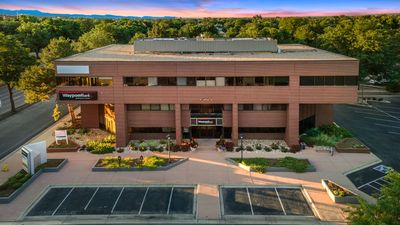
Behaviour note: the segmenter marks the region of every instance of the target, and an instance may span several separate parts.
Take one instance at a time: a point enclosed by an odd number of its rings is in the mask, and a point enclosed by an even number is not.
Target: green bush
[[[154,140],[150,140],[152,141],[147,141],[147,145],[149,146],[151,150],[155,150],[157,146],[158,147],[160,145],[158,141]]]
[[[335,146],[336,143],[342,139],[343,138],[332,136],[330,136],[326,134],[321,133],[320,135],[314,137],[306,136],[308,135],[302,136],[301,135],[301,140],[305,142],[309,145],[326,146]]]
[[[255,147],[256,150],[262,150],[262,148],[261,144],[256,144]]]
[[[308,136],[314,137],[320,135],[321,131],[317,128],[312,128],[308,130],[307,130],[305,134]]]
[[[22,170],[13,176],[8,178],[6,182],[0,185],[0,190],[14,189],[15,190],[21,187],[31,176],[30,174],[23,170]]]
[[[347,138],[352,137],[351,133],[347,130],[343,128],[337,126],[333,124],[328,124],[330,125],[323,125],[319,127],[319,130],[323,133],[327,135],[332,136],[343,138]]]
[[[77,133],[81,135],[87,134],[89,131],[89,129],[85,128],[82,128],[78,129]]]
[[[400,92],[400,79],[398,80],[396,80],[392,81],[385,86],[387,87],[385,87],[387,91],[397,93],[395,92]]]
[[[141,142],[138,146],[138,147],[140,151],[144,151],[147,150],[148,144],[145,142]]]
[[[242,163],[244,165],[248,166],[253,170],[258,173],[265,173],[267,170],[267,168],[269,165],[268,159],[264,158],[246,158],[242,161],[238,158],[233,158],[234,161],[238,163]]]
[[[279,159],[278,166],[285,167],[297,173],[301,173],[306,171],[308,167],[309,164],[304,160],[298,159],[291,157],[286,157],[282,159]]]
[[[76,130],[73,128],[68,128],[67,130],[67,134],[70,135],[74,134]]]
[[[112,153],[115,149],[111,143],[106,143],[99,141],[88,141],[86,145],[87,146],[87,150],[94,154],[103,154]]]

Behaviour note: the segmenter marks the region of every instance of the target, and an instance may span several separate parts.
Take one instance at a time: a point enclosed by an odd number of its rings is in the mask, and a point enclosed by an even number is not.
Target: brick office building
[[[215,138],[223,136],[237,142],[240,133],[246,138],[273,139],[285,139],[289,145],[298,144],[299,132],[307,128],[333,122],[332,105],[342,103],[354,103],[357,98],[357,83],[359,68],[359,63],[356,59],[302,45],[278,45],[275,40],[265,39],[222,39],[210,40],[174,39],[144,39],[135,42],[135,47],[131,45],[111,45],[57,60],[56,65],[58,86],[57,91],[58,101],[62,103],[77,103],[81,105],[81,125],[89,128],[104,127],[115,132],[118,146],[125,146],[129,139],[141,139],[164,138],[169,133],[180,142],[184,138]]]

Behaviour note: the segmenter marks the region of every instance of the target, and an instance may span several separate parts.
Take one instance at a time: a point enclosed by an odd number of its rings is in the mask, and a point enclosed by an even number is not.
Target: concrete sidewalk
[[[321,183],[322,178],[331,179],[357,193],[368,200],[373,201],[371,197],[357,190],[343,173],[364,165],[379,161],[373,154],[336,154],[332,156],[323,152],[317,152],[313,149],[308,149],[298,154],[274,152],[257,152],[245,153],[245,157],[264,157],[275,158],[289,156],[300,158],[307,158],[316,168],[317,172],[310,172],[301,174],[290,172],[270,172],[266,174],[261,174],[245,171],[226,161],[226,157],[240,157],[240,153],[233,153],[217,152],[213,143],[207,146],[201,145],[195,152],[179,153],[171,153],[176,157],[189,157],[190,160],[167,171],[125,172],[91,172],[91,168],[102,155],[94,155],[86,152],[66,153],[50,153],[47,158],[68,158],[69,161],[59,173],[46,173],[41,175],[19,196],[10,204],[0,205],[0,217],[2,221],[15,221],[21,219],[21,216],[45,189],[48,185],[121,184],[198,184],[197,203],[197,220],[202,221],[206,220],[222,222],[220,212],[219,193],[218,189],[219,185],[265,185],[284,184],[303,185],[313,202],[322,221],[331,221],[335,223],[345,222],[345,213],[341,210],[347,206],[339,204],[334,204],[329,198]],[[0,173],[0,183],[5,181],[7,177],[14,174],[21,169],[20,153],[18,151],[1,161],[0,166],[6,163],[10,165],[10,173]],[[52,134],[55,128],[60,125],[55,124],[30,142],[45,140],[50,144],[53,140]],[[149,155],[153,153],[124,153],[118,155],[136,157]],[[167,157],[167,153],[158,155]],[[65,223],[74,221],[61,221]],[[249,221],[246,219],[241,222]]]

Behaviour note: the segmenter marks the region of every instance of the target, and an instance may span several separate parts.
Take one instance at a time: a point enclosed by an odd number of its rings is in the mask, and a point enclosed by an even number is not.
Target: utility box
[[[35,173],[35,168],[42,164],[46,163],[47,162],[47,158],[46,145],[47,147],[46,141],[41,141],[43,142],[39,142],[30,144],[23,146],[21,151],[22,157],[22,161],[23,169],[28,173],[32,175]]]

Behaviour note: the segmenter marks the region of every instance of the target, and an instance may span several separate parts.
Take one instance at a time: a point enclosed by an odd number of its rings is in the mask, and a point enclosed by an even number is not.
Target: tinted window
[[[312,76],[304,76],[300,77],[300,85],[305,86],[313,86],[314,84],[314,77]]]
[[[342,76],[335,76],[335,85],[339,86],[344,85],[344,77]]]
[[[289,77],[275,77],[275,85],[278,86],[288,86],[289,84]]]
[[[358,77],[356,76],[345,76],[344,81],[345,85],[351,85],[353,86],[358,84]]]
[[[325,85],[334,85],[334,77],[332,76],[326,76],[325,79]]]
[[[314,79],[314,84],[318,86],[323,86],[324,84],[324,76],[316,76]]]
[[[235,84],[235,78],[233,77],[225,77],[225,85],[228,86],[234,86]]]

